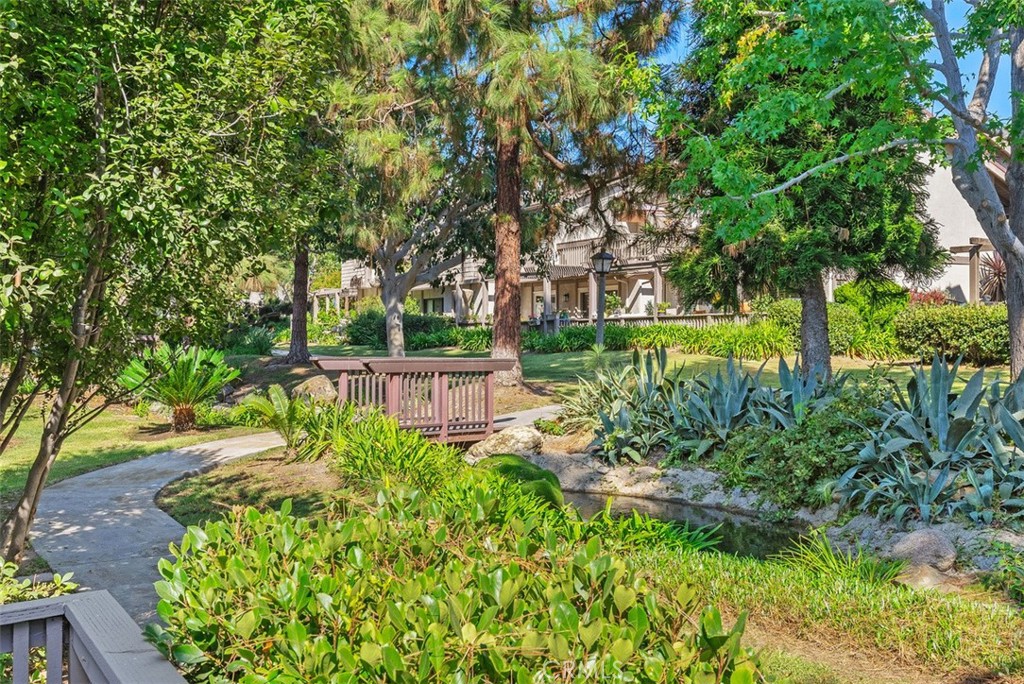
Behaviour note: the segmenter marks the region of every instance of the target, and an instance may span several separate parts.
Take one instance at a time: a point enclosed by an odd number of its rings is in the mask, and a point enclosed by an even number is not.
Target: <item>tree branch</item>
[[[729,195],[730,199],[741,201],[748,201],[764,196],[780,194],[798,185],[809,177],[827,169],[855,159],[875,155],[896,148],[919,144],[960,144],[959,140],[954,138],[934,141],[924,141],[912,138],[901,138],[872,149],[855,152],[845,153],[815,166],[788,180],[772,188],[757,192],[747,197],[733,195]]]

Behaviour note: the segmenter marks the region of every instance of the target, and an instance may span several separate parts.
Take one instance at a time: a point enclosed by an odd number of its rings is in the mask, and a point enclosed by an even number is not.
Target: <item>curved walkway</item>
[[[283,444],[276,432],[226,439],[160,453],[76,476],[47,487],[41,498],[32,532],[32,547],[59,573],[74,572],[74,580],[86,589],[107,589],[140,625],[155,619],[156,596],[153,583],[159,579],[157,565],[159,558],[168,556],[168,544],[181,539],[185,529],[155,505],[155,496],[166,484],[182,476],[203,471],[234,459],[258,453]]]
[[[155,619],[156,595],[152,584],[160,579],[157,569],[158,559],[168,556],[168,545],[181,539],[185,528],[156,506],[154,497],[168,483],[181,477],[207,470],[234,459],[255,454],[284,444],[276,432],[221,440],[173,450],[97,470],[59,482],[46,488],[40,502],[32,533],[32,545],[57,573],[74,573],[74,580],[85,589],[107,589],[140,625]],[[498,428],[530,424],[537,418],[551,418],[558,406],[548,406],[496,417]]]

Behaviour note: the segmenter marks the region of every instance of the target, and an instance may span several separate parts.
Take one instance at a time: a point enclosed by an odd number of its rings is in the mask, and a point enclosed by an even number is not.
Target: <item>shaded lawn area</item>
[[[204,428],[185,434],[176,434],[170,430],[169,420],[159,417],[139,418],[126,407],[115,406],[109,408],[68,438],[54,464],[48,479],[48,484],[107,466],[171,449],[253,432],[253,427]],[[42,415],[34,410],[25,419],[12,445],[0,459],[0,516],[5,517],[23,491],[31,464],[37,452],[43,424]]]
[[[183,525],[201,525],[209,521],[219,519],[233,507],[254,506],[262,511],[277,510],[286,499],[291,499],[293,515],[308,517],[324,507],[333,499],[332,493],[341,487],[342,483],[339,477],[328,468],[326,458],[312,463],[293,461],[286,457],[282,447],[228,463],[204,474],[172,482],[158,493],[156,500],[158,506]]]

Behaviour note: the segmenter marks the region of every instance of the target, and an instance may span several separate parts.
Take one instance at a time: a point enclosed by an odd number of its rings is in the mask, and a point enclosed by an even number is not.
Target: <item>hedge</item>
[[[1005,304],[989,305],[945,305],[933,306],[921,305],[911,306],[897,316],[894,323],[896,336],[903,351],[911,356],[931,355],[933,350],[951,357],[963,356],[966,361],[974,365],[1005,364],[1009,359],[1009,337],[1008,316]]]

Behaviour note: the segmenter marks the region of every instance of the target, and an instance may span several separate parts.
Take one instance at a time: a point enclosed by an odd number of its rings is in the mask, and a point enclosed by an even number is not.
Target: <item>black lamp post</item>
[[[592,266],[595,273],[598,277],[598,290],[596,328],[595,343],[603,346],[604,338],[604,332],[606,297],[606,278],[611,269],[615,259],[614,255],[606,251],[600,251],[591,257]]]

